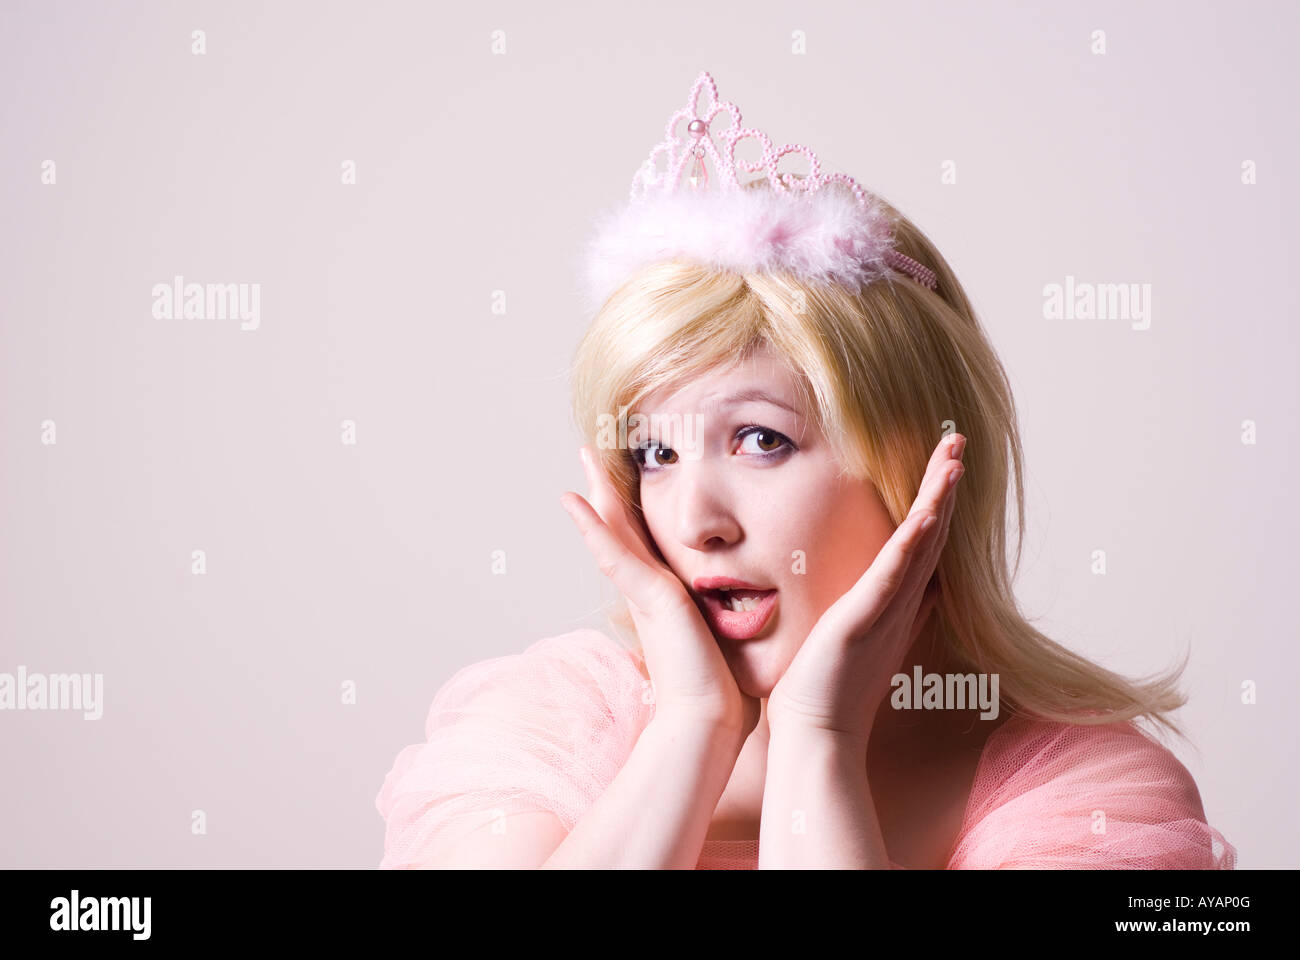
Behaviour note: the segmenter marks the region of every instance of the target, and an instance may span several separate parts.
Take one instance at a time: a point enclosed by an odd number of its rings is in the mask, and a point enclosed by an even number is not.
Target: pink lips
[[[762,631],[775,611],[777,604],[777,590],[758,588],[739,580],[727,577],[710,577],[694,580],[693,587],[702,600],[704,613],[713,631],[719,636],[733,640],[750,640]],[[754,597],[760,601],[755,609],[747,611],[733,611],[725,598],[728,594],[721,591],[726,586],[730,594],[739,597]]]

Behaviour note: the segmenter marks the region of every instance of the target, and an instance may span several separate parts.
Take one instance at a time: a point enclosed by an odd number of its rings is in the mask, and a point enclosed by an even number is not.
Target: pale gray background
[[[456,668],[586,624],[611,597],[556,499],[565,488],[584,490],[567,403],[566,367],[583,328],[572,259],[594,213],[619,197],[701,69],[775,142],[800,142],[898,204],[940,245],[970,292],[1012,377],[1027,446],[1030,518],[1020,597],[1047,632],[1110,667],[1137,674],[1161,668],[1190,643],[1188,727],[1199,749],[1178,751],[1198,780],[1209,819],[1240,849],[1242,867],[1297,867],[1295,512],[1297,441],[1295,238],[1294,4],[1084,3],[1050,11],[1035,3],[685,3],[628,5],[317,3],[5,3],[0,18],[0,257],[0,445],[0,671],[103,672],[104,719],[65,713],[0,713],[0,866],[377,865],[384,831],[373,800],[398,750],[420,739],[430,698]],[[151,287],[178,274],[192,281],[261,283],[262,328],[244,333],[236,321],[154,320]],[[1125,320],[1045,321],[1041,288],[1070,274],[1083,281],[1152,283],[1152,329],[1135,332]],[[357,421],[358,445],[340,443],[340,420]],[[207,550],[208,574],[190,574],[191,550]],[[1107,550],[1109,575],[1090,573],[1092,550]],[[40,444],[42,420],[57,421],[58,445]],[[342,161],[357,161],[358,184],[340,185]],[[1259,703],[1240,704],[1242,681],[1259,683]],[[192,810],[207,812],[207,836],[190,834]],[[194,28],[207,31],[207,55],[190,54]],[[1244,419],[1258,422],[1258,445],[1241,444]],[[1258,164],[1258,185],[1241,185],[1242,161]],[[508,574],[491,575],[494,549],[506,550]],[[45,159],[57,161],[57,185],[40,184]],[[1089,52],[1094,29],[1106,31],[1107,55]],[[492,290],[506,291],[507,314],[491,313]],[[941,163],[952,160],[958,183],[940,184]],[[350,679],[360,702],[339,703]]]

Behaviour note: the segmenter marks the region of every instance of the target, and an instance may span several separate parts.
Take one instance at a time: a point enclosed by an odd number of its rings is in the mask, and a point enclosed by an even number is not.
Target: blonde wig
[[[800,385],[805,409],[812,412],[846,473],[871,480],[896,525],[907,515],[934,447],[944,433],[959,432],[967,438],[964,475],[939,566],[942,596],[935,611],[937,636],[962,670],[998,674],[1001,697],[1016,713],[1078,724],[1099,724],[1145,717],[1168,732],[1183,733],[1169,715],[1186,701],[1176,687],[1187,658],[1165,674],[1135,681],[1113,673],[1060,645],[1035,628],[1020,611],[1012,586],[1021,558],[1024,518],[1022,455],[1015,405],[1005,372],[949,265],[922,231],[891,207],[898,219],[896,249],[936,272],[939,287],[934,292],[902,276],[872,283],[857,294],[834,284],[812,285],[788,275],[761,273],[740,275],[682,261],[657,262],[631,275],[599,309],[576,353],[572,374],[573,418],[622,500],[640,517],[639,476],[630,451],[597,443],[601,415],[625,419],[646,395],[740,360],[766,344],[783,357]],[[1014,496],[1016,528],[1014,557],[1008,556],[1007,497]],[[636,636],[624,605],[613,619]]]

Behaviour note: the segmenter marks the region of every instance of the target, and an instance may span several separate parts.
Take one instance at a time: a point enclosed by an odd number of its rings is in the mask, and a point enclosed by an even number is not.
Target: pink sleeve
[[[955,869],[1234,869],[1237,853],[1221,834],[1206,823],[1199,792],[1189,772],[1174,755],[1129,722],[1099,726],[1072,725],[1014,717],[990,737],[973,786],[965,820],[948,867]]]
[[[402,748],[376,799],[376,807],[387,822],[382,868],[415,868],[426,862],[437,844],[463,836],[498,817],[522,811],[551,811],[568,831],[611,782],[636,742],[654,707],[642,703],[642,678],[631,652],[598,631],[585,629],[538,641],[522,653],[494,658],[466,666],[451,677],[435,695],[425,724],[425,742]]]

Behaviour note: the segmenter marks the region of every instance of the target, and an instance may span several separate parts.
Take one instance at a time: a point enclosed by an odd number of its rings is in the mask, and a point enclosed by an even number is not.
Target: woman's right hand
[[[572,518],[601,571],[612,581],[628,603],[653,686],[657,717],[681,717],[690,721],[708,723],[740,733],[742,742],[758,723],[761,708],[759,699],[741,693],[703,615],[681,580],[656,555],[644,524],[630,514],[586,446],[579,451],[589,487],[590,502],[570,490],[561,495],[561,503]]]

